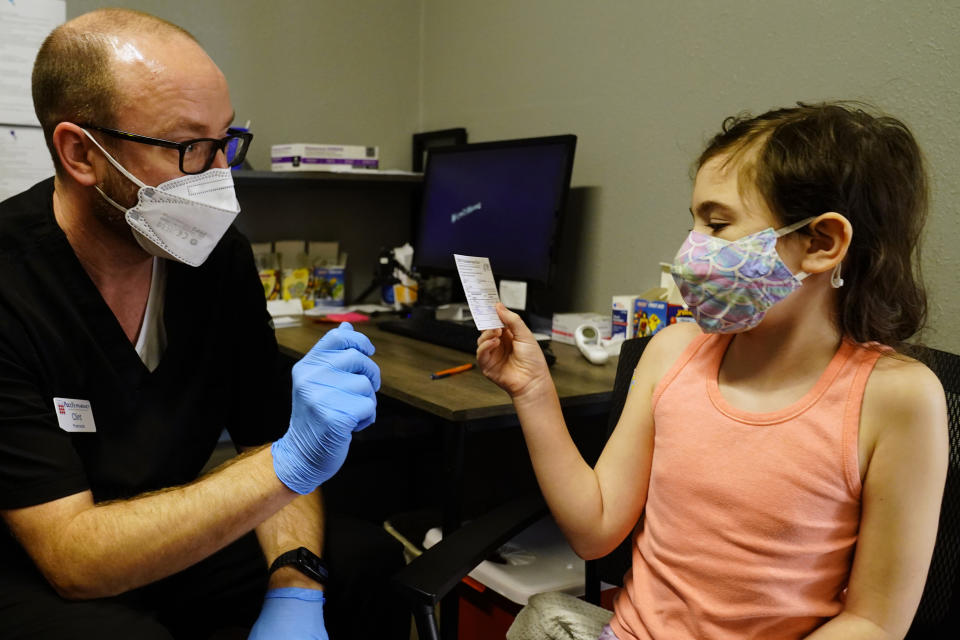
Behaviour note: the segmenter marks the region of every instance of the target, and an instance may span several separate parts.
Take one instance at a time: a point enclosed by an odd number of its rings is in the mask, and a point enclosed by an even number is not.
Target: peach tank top
[[[769,413],[747,413],[728,404],[720,394],[717,372],[732,335],[704,334],[693,341],[654,390],[655,445],[645,514],[634,533],[632,567],[616,600],[611,625],[619,640],[801,638],[841,611],[858,532],[861,488],[857,450],[860,409],[865,385],[880,352],[845,340],[813,388],[791,406]]]

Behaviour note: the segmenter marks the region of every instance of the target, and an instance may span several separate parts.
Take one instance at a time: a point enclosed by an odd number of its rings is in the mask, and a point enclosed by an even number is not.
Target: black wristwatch
[[[325,562],[305,547],[300,547],[294,550],[287,551],[276,558],[269,569],[268,576],[283,566],[291,566],[318,583],[323,585],[327,582],[329,573]]]

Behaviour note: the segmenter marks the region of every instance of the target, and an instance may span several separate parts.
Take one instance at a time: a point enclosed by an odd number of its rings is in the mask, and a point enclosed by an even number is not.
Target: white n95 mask
[[[139,187],[137,204],[128,210],[106,195],[99,186],[95,187],[102,197],[113,206],[125,213],[125,218],[140,246],[151,255],[175,260],[194,267],[203,264],[234,220],[240,209],[235,193],[231,169],[213,168],[197,175],[187,175],[164,182],[154,187],[145,184],[129,172],[104,149],[85,129],[85,134],[97,145],[114,167]]]

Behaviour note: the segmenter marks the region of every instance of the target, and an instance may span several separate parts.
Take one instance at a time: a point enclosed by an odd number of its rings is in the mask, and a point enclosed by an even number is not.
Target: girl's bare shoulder
[[[655,334],[644,351],[643,355],[637,368],[637,373],[642,374],[652,382],[659,380],[667,372],[693,340],[703,335],[699,326],[693,323],[677,323],[666,327]]]
[[[889,434],[925,438],[941,438],[945,436],[946,422],[946,403],[943,388],[936,374],[920,361],[901,354],[892,353],[882,355],[877,361],[866,384],[861,411],[862,436],[879,438]]]
[[[944,392],[939,379],[934,372],[921,362],[903,354],[892,352],[883,354],[879,357],[869,378],[865,392],[865,398],[876,404],[891,409],[905,405],[905,408],[911,408],[926,401],[943,399]]]

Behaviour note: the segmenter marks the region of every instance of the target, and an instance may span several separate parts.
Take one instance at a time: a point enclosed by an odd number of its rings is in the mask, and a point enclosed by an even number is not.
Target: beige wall
[[[287,142],[314,142],[379,145],[382,167],[410,167],[410,137],[417,127],[420,0],[164,0],[67,0],[68,19],[103,6],[119,6],[142,10],[173,22],[191,31],[227,76],[239,125],[249,119],[256,136],[249,158],[255,169],[269,170],[269,145]]]
[[[408,168],[411,132],[465,125],[474,141],[570,132],[579,135],[574,184],[594,187],[580,226],[584,234],[573,305],[577,310],[606,309],[612,294],[640,291],[653,284],[658,262],[670,260],[689,226],[689,165],[725,116],[745,109],[756,111],[804,100],[849,98],[869,101],[907,121],[927,153],[934,184],[924,263],[932,305],[928,343],[960,353],[960,299],[956,275],[960,266],[960,225],[955,221],[960,179],[960,3],[939,1],[767,0],[600,1],[564,0],[126,0],[68,0],[69,17],[103,4],[135,7],[165,17],[191,30],[228,75],[240,123],[251,118],[257,139],[250,157],[258,169],[267,167],[269,143],[293,140],[380,144],[384,165]]]
[[[803,100],[850,98],[869,101],[908,122],[927,154],[933,178],[933,207],[927,235],[925,270],[932,303],[929,344],[960,352],[960,293],[956,277],[960,263],[960,227],[956,214],[960,191],[960,3],[936,1],[864,2],[824,0],[801,2],[780,0],[678,1],[487,0],[483,2],[424,0],[422,124],[425,130],[465,125],[472,141],[571,132],[579,136],[573,184],[596,186],[597,193],[583,223],[586,235],[574,304],[580,309],[607,309],[611,294],[637,292],[654,285],[658,261],[670,261],[689,227],[689,166],[725,116],[746,109],[755,111]]]

